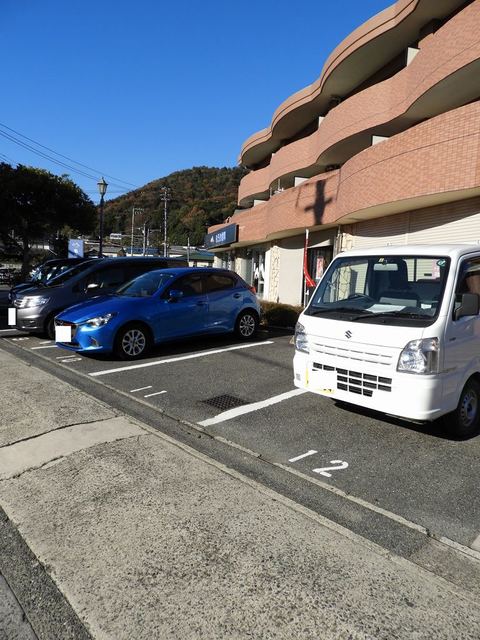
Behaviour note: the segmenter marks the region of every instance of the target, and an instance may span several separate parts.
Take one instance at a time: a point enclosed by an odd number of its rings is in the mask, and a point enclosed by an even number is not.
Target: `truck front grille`
[[[337,377],[337,388],[341,390],[359,395],[363,395],[368,397],[372,397],[374,391],[378,391],[391,392],[392,386],[392,379],[387,377],[379,376],[335,367],[315,362],[312,366],[313,371],[323,370],[328,371],[336,371]]]

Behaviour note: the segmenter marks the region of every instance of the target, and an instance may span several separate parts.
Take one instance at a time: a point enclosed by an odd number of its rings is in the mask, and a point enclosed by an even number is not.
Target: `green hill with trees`
[[[236,208],[238,184],[247,171],[239,167],[230,168],[226,167],[220,168],[200,166],[176,172],[147,184],[140,188],[105,203],[105,234],[119,231],[130,235],[132,212],[133,207],[142,209],[143,213],[136,217],[135,226],[147,221],[149,228],[163,230],[163,215],[164,207],[162,188],[167,187],[171,196],[168,205],[168,244],[186,245],[188,237],[192,245],[202,245],[207,226],[223,222]]]

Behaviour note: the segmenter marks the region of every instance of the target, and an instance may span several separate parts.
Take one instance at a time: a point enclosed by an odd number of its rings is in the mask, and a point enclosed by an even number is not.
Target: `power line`
[[[88,174],[86,172],[79,170],[75,170],[72,166],[62,162],[56,160],[50,156],[21,141],[6,133],[7,132],[0,131],[0,135],[24,148],[38,155],[63,167],[76,172],[90,179],[96,179],[96,177]]]
[[[41,148],[49,151],[59,157],[74,163],[74,164],[94,172],[97,174],[96,176],[92,176],[63,162],[61,162],[21,141],[8,133],[0,131],[0,134],[15,143],[42,157],[46,158],[52,162],[64,167],[91,179],[97,180],[98,174],[104,175],[116,181],[137,189],[138,186],[110,175],[104,172],[79,162],[52,149],[32,139],[0,122],[0,126]],[[124,187],[121,185],[111,183],[112,185],[122,188]]]
[[[7,162],[12,163],[16,165],[19,164],[14,159],[2,153],[0,153],[0,157],[7,161]]]

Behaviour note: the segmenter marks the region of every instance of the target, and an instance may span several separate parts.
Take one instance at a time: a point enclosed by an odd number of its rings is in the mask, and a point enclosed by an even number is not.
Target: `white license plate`
[[[337,387],[337,375],[335,371],[322,370],[314,371],[310,370],[308,373],[308,385],[311,390],[316,391],[320,391],[324,393],[333,393]]]
[[[9,326],[16,325],[16,308],[8,308],[8,324]]]
[[[55,326],[55,341],[63,343],[70,343],[72,339],[72,327],[68,325],[63,326]]]

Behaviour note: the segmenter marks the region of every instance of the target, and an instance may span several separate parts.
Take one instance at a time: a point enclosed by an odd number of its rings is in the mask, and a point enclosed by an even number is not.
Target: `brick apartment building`
[[[347,249],[413,243],[478,243],[480,235],[480,0],[399,0],[352,32],[332,53],[315,83],[289,97],[277,108],[268,127],[246,139],[240,154],[239,162],[250,170],[240,183],[236,213],[222,225],[210,228],[206,241],[216,255],[216,264],[233,268],[251,283],[256,282],[260,295],[269,300],[300,305],[304,294],[303,259],[305,229],[309,229],[308,265],[311,277],[318,279],[334,254]]]

